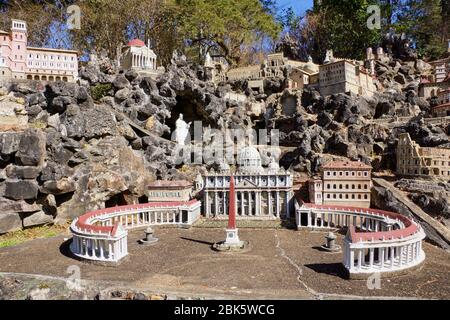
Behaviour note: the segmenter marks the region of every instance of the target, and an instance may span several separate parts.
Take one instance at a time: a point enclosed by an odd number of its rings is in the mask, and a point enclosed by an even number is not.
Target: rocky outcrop
[[[181,54],[175,53],[165,72],[154,78],[144,77],[133,71],[119,71],[111,60],[102,55],[84,65],[80,71],[81,80],[77,83],[54,82],[45,84],[35,81],[13,83],[0,90],[0,102],[8,105],[5,109],[26,124],[0,133],[0,203],[26,203],[34,208],[0,211],[0,218],[3,222],[0,233],[33,225],[70,220],[89,210],[118,204],[135,203],[145,200],[145,187],[148,182],[157,179],[193,178],[199,171],[218,167],[214,160],[200,166],[193,166],[188,174],[174,155],[174,144],[171,140],[176,121],[182,112],[187,122],[201,121],[204,132],[203,147],[218,147],[212,130],[261,128],[269,131],[279,130],[281,145],[290,149],[281,156],[280,165],[299,174],[316,174],[324,162],[338,157],[373,163],[375,170],[395,169],[395,151],[398,134],[408,131],[419,144],[430,146],[445,146],[449,141],[444,129],[435,125],[424,126],[422,117],[429,113],[430,103],[417,97],[419,71],[427,69],[427,64],[390,58],[377,62],[378,84],[381,91],[371,98],[340,94],[323,97],[314,89],[294,90],[285,89],[285,78],[264,81],[265,93],[261,94],[246,88],[246,83],[223,83],[216,86],[208,80],[209,75],[203,67],[192,64]],[[408,123],[393,130],[374,120],[405,115],[418,116]],[[418,197],[412,198],[416,203],[439,208],[431,197],[426,199]]]
[[[10,95],[0,96],[0,132],[13,131],[20,131],[28,128],[28,115],[27,111],[24,106],[25,102],[22,98],[17,98]]]
[[[450,250],[450,230],[431,217],[420,208],[413,203],[404,195],[391,184],[382,179],[376,178],[374,181],[374,185],[371,196],[372,205],[378,208],[385,210],[399,213],[414,219],[420,223],[424,230],[429,241],[447,250]]]

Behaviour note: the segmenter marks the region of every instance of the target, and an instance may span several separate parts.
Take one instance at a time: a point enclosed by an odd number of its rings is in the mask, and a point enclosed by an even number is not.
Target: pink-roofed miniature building
[[[78,51],[46,48],[27,47],[27,26],[25,21],[12,19],[11,32],[0,31],[0,79],[27,79],[32,80],[55,81],[59,80],[72,82],[78,80]]]
[[[122,48],[118,54],[118,59],[121,69],[125,70],[132,69],[144,76],[154,77],[158,75],[160,71],[157,67],[157,57],[153,50],[140,39],[134,39],[129,41],[127,45]]]

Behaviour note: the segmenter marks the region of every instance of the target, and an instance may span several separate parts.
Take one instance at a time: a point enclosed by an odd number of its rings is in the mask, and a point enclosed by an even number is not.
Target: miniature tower
[[[235,193],[234,178],[232,174],[230,177],[229,200],[229,211],[228,226],[226,230],[226,240],[224,244],[230,246],[239,246],[242,244],[238,236],[238,230],[236,226],[236,218],[235,203],[236,205]]]
[[[25,78],[26,66],[27,44],[27,29],[26,22],[21,20],[12,19],[11,34],[11,57],[14,62],[11,63],[12,78],[22,79]]]

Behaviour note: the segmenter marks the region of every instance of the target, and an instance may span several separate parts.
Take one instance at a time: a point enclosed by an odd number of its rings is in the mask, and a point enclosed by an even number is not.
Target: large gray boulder
[[[2,156],[6,155],[10,155],[18,151],[19,149],[19,144],[21,139],[22,133],[14,132],[2,132],[4,133],[0,133],[0,153]]]
[[[18,213],[8,213],[0,212],[0,234],[4,234],[5,233],[14,231],[19,230],[22,228],[22,222]]]
[[[47,214],[43,211],[40,211],[33,213],[24,217],[22,221],[23,225],[24,228],[49,224],[53,223],[53,218],[52,216]]]
[[[43,164],[45,159],[46,153],[46,138],[45,134],[41,131],[36,129],[27,129],[23,134],[20,141],[19,148],[16,154],[17,159],[21,165],[30,166],[39,166]]]
[[[27,179],[36,179],[41,171],[41,167],[27,166],[20,166],[12,165],[12,164],[7,166],[5,170],[6,172],[6,176],[11,179],[18,179],[22,180]]]
[[[19,180],[15,181],[13,180],[9,180],[5,182],[5,189],[4,196],[16,200],[25,200],[36,199],[38,192],[39,188],[37,182],[32,180]]]

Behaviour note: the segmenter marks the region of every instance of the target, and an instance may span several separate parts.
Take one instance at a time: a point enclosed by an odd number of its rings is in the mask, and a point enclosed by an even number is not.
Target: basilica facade
[[[235,184],[236,200],[236,215],[238,219],[278,219],[282,217],[290,217],[293,209],[293,183],[291,174],[283,169],[281,169],[273,159],[267,168],[263,168],[260,154],[255,147],[249,146],[241,150],[237,157],[238,170],[233,174]],[[217,172],[209,172],[203,178],[203,212],[207,218],[221,218],[226,219],[228,216],[228,206],[230,178],[231,174],[230,167],[226,164],[222,164]]]

